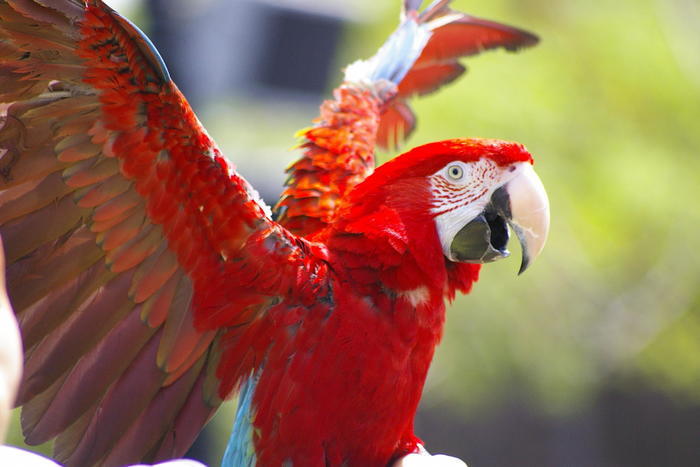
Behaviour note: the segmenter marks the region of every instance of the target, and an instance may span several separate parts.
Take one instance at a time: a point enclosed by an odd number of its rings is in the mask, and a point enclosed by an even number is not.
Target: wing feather
[[[104,204],[118,196],[124,193],[131,188],[131,182],[125,179],[120,174],[116,174],[107,180],[93,187],[89,187],[81,192],[76,194],[77,205],[84,208],[94,208]]]
[[[2,226],[2,235],[7,253],[7,263],[11,264],[46,244],[55,241],[66,234],[74,231],[88,214],[87,210],[79,209],[72,198],[64,197],[60,201],[37,210],[19,219],[12,220]]]
[[[0,201],[0,224],[5,224],[10,221],[24,216],[33,212],[50,204],[56,200],[61,199],[75,189],[65,184],[63,178],[60,173],[54,173],[43,179],[33,181],[10,189],[7,198],[12,198],[5,202]]]
[[[471,16],[451,9],[447,6],[450,2],[443,2],[434,9],[432,5],[420,15],[431,28],[432,34],[424,49],[398,87],[398,92],[394,100],[388,103],[386,112],[382,117],[377,141],[379,146],[393,148],[410,136],[415,126],[415,117],[406,100],[413,96],[429,94],[456,80],[465,73],[466,68],[458,62],[462,58],[478,54],[483,51],[498,48],[513,51],[536,45],[539,40],[535,35],[523,30],[499,23]]]
[[[127,300],[127,293],[131,278],[131,273],[117,276],[90,296],[61,326],[39,343],[25,363],[22,392],[39,393],[46,389],[57,378],[75,364],[82,356],[99,342],[117,322],[135,306]]]
[[[115,439],[120,439],[139,415],[148,405],[161,389],[166,375],[154,363],[160,338],[160,330],[149,341],[141,350],[129,367],[110,388],[99,403],[97,408],[84,435],[68,458],[57,460],[68,465],[91,465],[95,463],[108,453],[113,446]]]
[[[158,251],[152,254],[147,261],[140,265],[136,273],[132,287],[129,293],[135,303],[140,303],[144,302],[151,297],[158,291],[162,289],[165,285],[176,272],[178,268],[177,258],[161,244]]]
[[[185,374],[179,377],[176,382],[166,387],[157,394],[146,409],[142,412],[116,446],[104,461],[104,465],[126,465],[132,457],[145,458],[150,450],[154,449],[160,440],[163,433],[168,431],[172,425],[179,409],[185,404],[201,372],[206,359],[200,356],[195,363],[189,366]]]
[[[115,380],[124,373],[129,364],[157,330],[143,325],[138,313],[132,313],[111,330],[108,336],[100,342],[94,350],[90,352],[61,380],[61,390],[51,398],[50,404],[43,410],[41,431],[45,433],[44,438],[50,438],[64,431],[74,423],[95,404],[99,401]],[[77,392],[81,397],[74,397]]]
[[[57,328],[91,295],[115,276],[112,272],[107,270],[104,263],[98,261],[92,266],[84,270],[74,279],[61,287],[46,293],[40,300],[25,308],[18,317],[23,334],[22,334],[25,351],[30,351],[35,348],[36,344]],[[21,296],[14,302],[16,307],[22,306]],[[27,400],[20,398],[19,405]],[[28,353],[24,359],[31,358]],[[19,393],[22,394],[22,386]],[[8,283],[9,288],[13,286]],[[31,290],[24,288],[20,290]]]
[[[142,306],[141,319],[150,326],[155,327],[161,326],[168,317],[168,313],[172,306],[177,292],[181,288],[181,283],[185,284],[186,279],[183,273],[178,272],[169,279],[158,292],[151,296]]]
[[[55,439],[54,446],[53,457],[57,459],[67,459],[75,450],[78,444],[83,438],[87,431],[91,421],[99,405],[95,404],[67,429],[60,434]]]
[[[213,404],[204,398],[204,388],[206,384],[208,373],[203,371],[199,376],[185,402],[163,438],[158,441],[153,451],[152,457],[156,459],[166,459],[182,457],[194,441],[199,432],[201,426],[205,425],[213,415],[219,405],[220,401]]]
[[[41,428],[38,428],[46,412],[52,401],[59,393],[64,380],[67,376],[67,374],[58,380],[42,393],[32,398],[24,407],[21,413],[21,419],[23,432],[25,440],[28,444],[41,444],[40,440],[45,438],[41,432]]]
[[[254,325],[260,307],[281,299],[308,300],[307,274],[311,253],[294,236],[271,221],[249,188],[223,158],[168,75],[158,53],[139,29],[98,0],[0,0],[0,229],[7,251],[9,293],[23,331],[26,350],[25,374],[18,402],[25,405],[22,417],[27,442],[41,443],[56,437],[55,456],[66,465],[118,464],[157,460],[183,454],[212,413],[250,371],[255,359],[224,351],[219,337],[229,323]],[[234,373],[219,372],[225,354]]]
[[[23,259],[17,263],[13,264],[12,268],[19,267],[23,268],[23,273],[16,279],[12,273],[10,285],[12,292],[11,298],[16,307],[22,310],[20,316],[23,321],[30,313],[27,309],[45,296],[67,284],[71,283],[99,260],[103,256],[103,252],[95,245],[94,237],[85,228],[81,228],[76,231],[62,244],[49,244],[40,250],[43,254],[34,254]],[[25,334],[25,343],[30,341]],[[22,322],[23,326],[28,323]]]

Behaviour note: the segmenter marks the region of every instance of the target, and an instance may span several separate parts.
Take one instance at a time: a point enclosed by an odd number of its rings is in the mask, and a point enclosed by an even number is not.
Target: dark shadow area
[[[278,6],[274,3],[246,0],[212,1],[194,9],[187,0],[149,0],[146,4],[151,23],[149,35],[167,63],[174,80],[194,107],[213,100],[220,100],[223,96],[242,95],[246,96],[263,94],[268,91],[320,100],[328,88],[328,80],[335,68],[335,60],[345,21],[341,17],[318,13],[309,8],[300,7],[296,8]]]
[[[661,467],[696,467],[700,461],[700,405],[682,405],[676,400],[638,381],[628,382],[624,384],[609,384],[601,389],[593,404],[572,415],[565,417],[549,416],[515,397],[491,410],[465,416],[446,406],[420,411],[416,421],[416,429],[432,453],[444,452],[462,458],[472,467],[558,467]]]

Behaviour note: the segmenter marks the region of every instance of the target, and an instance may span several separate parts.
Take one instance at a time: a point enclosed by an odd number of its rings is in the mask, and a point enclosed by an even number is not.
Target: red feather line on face
[[[499,171],[499,167],[486,157],[478,161],[474,161],[472,166],[470,167],[471,173],[470,181],[468,185],[455,184],[445,179],[443,175],[439,174],[431,176],[431,183],[433,186],[433,193],[434,206],[431,211],[437,216],[450,212],[472,203],[483,197],[489,192],[489,187],[498,186]]]
[[[435,217],[460,208],[472,203],[487,194],[488,190],[485,188],[477,193],[473,193],[468,196],[459,196],[457,193],[441,198],[435,197],[441,201],[440,205],[448,205],[442,210],[433,212]],[[455,202],[459,200],[459,204]]]

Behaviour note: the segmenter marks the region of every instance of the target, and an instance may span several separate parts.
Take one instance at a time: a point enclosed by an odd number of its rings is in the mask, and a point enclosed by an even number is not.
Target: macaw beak
[[[455,235],[450,246],[451,259],[458,262],[488,263],[511,255],[507,248],[509,233],[508,225],[513,229],[520,242],[522,249],[522,259],[519,274],[523,273],[536,258],[543,248],[548,234],[550,216],[548,199],[542,183],[530,164],[523,164],[515,177],[494,192],[488,205],[479,215],[466,225]]]

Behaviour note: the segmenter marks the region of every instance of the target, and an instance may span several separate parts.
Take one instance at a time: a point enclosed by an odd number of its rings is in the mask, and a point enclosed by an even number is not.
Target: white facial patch
[[[433,206],[431,211],[435,216],[435,221],[443,252],[448,259],[452,259],[450,249],[453,240],[457,233],[484,210],[490,201],[493,192],[516,176],[528,162],[517,163],[509,166],[502,167],[486,157],[473,162],[454,161],[449,163],[439,171],[430,177],[433,199]]]

